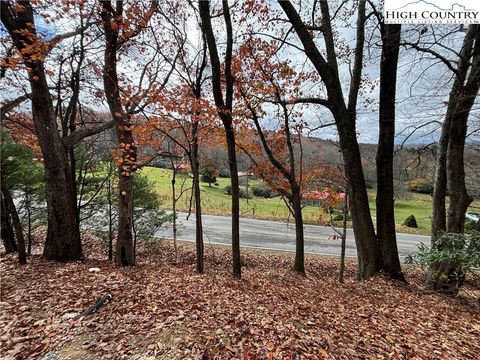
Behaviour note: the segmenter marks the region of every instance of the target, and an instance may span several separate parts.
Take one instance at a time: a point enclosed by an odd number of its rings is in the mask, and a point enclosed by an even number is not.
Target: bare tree
[[[394,153],[396,85],[397,68],[400,44],[401,25],[384,24],[380,22],[382,41],[382,53],[380,66],[379,133],[378,146],[376,158],[377,184],[376,211],[377,233],[379,248],[382,258],[382,268],[391,277],[398,280],[405,281],[401,268],[397,247],[396,236],[394,206],[394,171],[393,167]]]
[[[464,156],[465,139],[467,134],[467,123],[469,115],[480,87],[480,25],[470,25],[465,36],[458,60],[458,66],[453,68],[455,76],[449,97],[447,110],[442,128],[437,154],[437,158],[433,200],[432,230],[433,240],[440,231],[457,232],[463,232],[464,226],[464,214],[472,199],[466,190],[465,181]],[[450,203],[447,216],[445,208],[445,199],[448,189],[450,196]]]
[[[366,18],[365,9],[365,1],[359,1],[357,11],[358,15],[354,65],[351,74],[351,80],[347,103],[344,97],[340,79],[331,19],[328,1],[318,1],[322,16],[322,22],[321,26],[305,23],[291,2],[281,0],[279,3],[289,20],[300,40],[306,55],[317,71],[326,87],[327,99],[317,99],[316,102],[327,107],[333,115],[337,126],[349,189],[351,213],[357,248],[359,265],[358,270],[358,276],[361,280],[369,277],[381,269],[381,264],[374,227],[372,222],[358,142],[356,135],[356,109],[363,62],[364,35]],[[326,49],[326,59],[321,53],[310,32],[319,30],[323,33]]]
[[[202,30],[205,36],[209,51],[212,71],[212,87],[213,95],[219,116],[224,126],[227,146],[231,184],[232,210],[232,250],[233,272],[234,276],[240,278],[241,274],[240,243],[239,222],[240,209],[239,204],[239,188],[238,171],[235,144],[235,134],[232,115],[233,91],[232,60],[233,37],[232,24],[229,5],[227,0],[223,0],[222,3],[223,16],[226,30],[226,42],[225,55],[223,67],[224,72],[223,75],[224,80],[225,96],[223,95],[222,86],[222,68],[219,57],[217,45],[212,26],[209,1],[199,1],[199,11],[202,24]]]

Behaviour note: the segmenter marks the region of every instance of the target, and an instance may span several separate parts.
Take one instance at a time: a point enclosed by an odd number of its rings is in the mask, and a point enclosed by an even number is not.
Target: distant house
[[[187,162],[181,162],[183,163],[178,162],[174,162],[174,166],[179,174],[180,173],[186,174],[189,173],[190,169],[190,164]]]

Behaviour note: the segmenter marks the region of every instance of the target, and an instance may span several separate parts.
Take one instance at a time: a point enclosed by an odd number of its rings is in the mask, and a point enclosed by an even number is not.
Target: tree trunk
[[[62,158],[64,165],[59,172],[65,175],[59,179],[57,169],[53,173],[45,166],[46,180],[46,191],[48,210],[48,218],[47,237],[43,254],[45,258],[59,261],[78,260],[82,259],[82,252],[79,229],[79,225],[77,221],[77,213],[76,200],[73,191],[73,180],[70,176],[70,171],[68,168],[68,161],[66,158],[66,150],[63,150]]]
[[[456,232],[463,229],[459,219],[461,215],[463,223],[464,214],[458,214],[464,208],[468,198],[461,183],[464,183],[463,152],[466,130],[466,123],[478,89],[478,71],[474,72],[475,60],[478,68],[479,29],[478,25],[470,25],[464,39],[459,58],[457,70],[449,97],[447,109],[438,147],[437,154],[433,199],[432,230],[432,246],[435,246],[435,237],[442,231],[450,231],[446,220],[445,199],[447,191],[447,186],[451,185],[450,175],[459,194],[454,194],[450,188],[448,193],[453,196],[454,206],[449,211],[450,223]],[[469,77],[469,88],[464,87],[468,72],[472,65]],[[451,135],[455,136],[454,145],[450,145]],[[457,176],[454,172],[459,167],[463,168]],[[474,59],[470,62],[475,41]],[[451,170],[447,176],[448,163],[450,163]],[[456,164],[452,163],[453,158],[461,162]],[[451,156],[451,161],[446,159]]]
[[[292,207],[294,214],[295,222],[296,246],[294,267],[294,271],[298,272],[303,275],[305,274],[304,253],[304,230],[302,210],[301,197],[300,190],[299,186],[295,184],[296,185],[292,185]]]
[[[27,264],[26,257],[25,243],[24,236],[22,226],[12,197],[10,191],[6,185],[4,177],[1,177],[1,192],[6,212],[6,216],[11,218],[12,223],[17,245],[18,251],[18,258],[20,264]]]
[[[105,37],[105,51],[104,56],[105,60],[103,74],[104,89],[111,114],[115,122],[116,128],[117,138],[119,142],[121,153],[121,160],[119,168],[119,194],[118,217],[118,228],[117,241],[115,255],[115,260],[118,265],[125,266],[131,266],[135,265],[135,260],[132,230],[133,232],[133,173],[136,169],[137,148],[134,144],[133,134],[131,129],[130,116],[125,110],[122,105],[120,94],[117,70],[117,51],[119,48],[119,25],[113,27],[114,20],[113,15],[114,13],[122,15],[123,7],[123,2],[116,2],[117,7],[115,11],[111,5],[111,1],[102,1],[102,8],[101,15]]]
[[[27,249],[27,253],[30,257],[31,253],[32,243],[32,219],[31,200],[30,198],[28,186],[26,184],[26,179],[25,182],[25,189],[24,187],[25,195],[25,210],[27,213],[27,236],[28,242]]]
[[[171,184],[172,194],[172,207],[173,219],[172,228],[173,240],[175,257],[174,262],[176,264],[178,263],[178,259],[177,238],[177,215],[176,206],[177,200],[175,188],[176,178],[176,170],[173,158],[171,158],[172,174]]]
[[[377,153],[376,157],[377,183],[376,205],[377,239],[382,259],[383,269],[387,275],[396,280],[405,281],[401,268],[398,252],[396,237],[394,205],[393,161],[394,151],[396,82],[401,26],[384,24],[382,34],[382,55],[380,67],[380,85],[379,136]]]
[[[231,209],[232,215],[232,254],[233,276],[240,278],[241,276],[240,240],[239,226],[240,208],[239,201],[240,197],[239,192],[239,182],[235,146],[235,137],[233,128],[230,126],[226,126],[225,130],[228,150],[228,158],[231,182],[231,195],[232,205]]]
[[[59,134],[45,72],[43,61],[36,59],[32,60],[31,55],[36,53],[34,49],[40,41],[36,35],[33,12],[30,2],[23,2],[14,4],[1,1],[1,18],[15,45],[22,55],[23,61],[27,68],[31,90],[33,121],[44,161],[48,220],[47,236],[44,251],[44,258],[60,261],[80,260],[82,256],[80,233],[76,213],[76,200],[73,192],[74,186],[67,154],[67,148]]]
[[[196,255],[197,273],[204,273],[204,255],[203,232],[202,214],[201,207],[201,200],[200,179],[199,170],[198,149],[198,145],[197,132],[198,124],[196,121],[193,125],[194,130],[192,130],[193,135],[192,164],[193,182],[193,186],[195,205],[196,236]]]
[[[444,161],[437,170],[437,181],[445,177],[450,197],[446,227],[446,232],[459,233],[464,233],[465,212],[473,199],[467,192],[465,184],[464,155],[464,148],[466,139],[468,118],[480,88],[480,25],[470,25],[466,34],[460,54],[457,71],[450,95],[445,121],[442,130],[442,139],[447,143],[441,146],[437,159],[443,156]],[[464,280],[464,273],[456,262],[438,261],[430,266],[429,272],[426,284],[427,288],[455,295]],[[435,240],[439,230],[433,226],[438,224],[432,223],[432,247],[439,247]],[[444,217],[437,222],[445,223],[444,204],[442,209],[433,209]],[[440,199],[434,199],[434,206],[441,203]]]
[[[119,183],[119,199],[118,222],[118,230],[115,253],[115,262],[121,266],[131,266],[135,265],[135,260],[133,238],[132,230],[133,226],[133,176],[120,176]]]
[[[228,1],[224,0],[222,2],[223,15],[225,22],[227,36],[225,49],[224,76],[222,77],[222,67],[220,63],[216,41],[212,26],[209,5],[209,1],[199,1],[199,12],[203,30],[209,51],[212,70],[212,92],[219,116],[222,121],[226,136],[230,175],[231,179],[232,203],[232,250],[233,276],[241,278],[240,242],[239,225],[239,185],[236,152],[235,138],[232,115],[233,89],[233,77],[231,71],[232,59],[233,37],[232,26]],[[222,91],[222,78],[225,79],[225,100]]]
[[[359,279],[365,279],[371,276],[381,269],[378,252],[375,232],[370,212],[368,196],[366,188],[359,147],[356,136],[355,124],[349,120],[342,120],[337,122],[339,130],[339,134],[341,147],[350,197],[350,209],[358,257],[358,270],[357,275]]]
[[[445,201],[447,190],[446,156],[448,147],[450,123],[451,123],[449,114],[447,109],[447,115],[442,126],[441,134],[436,154],[435,177],[432,204],[432,219],[431,223],[432,245],[434,246],[435,242],[434,239],[442,232],[446,231],[446,201]]]
[[[111,174],[110,171],[108,175],[109,177],[107,181],[107,190],[108,212],[108,260],[111,261],[113,260],[113,214],[112,210],[113,206],[112,201],[112,183]]]
[[[7,254],[10,253],[15,252],[18,250],[12,225],[10,217],[7,211],[6,206],[4,201],[3,192],[1,194],[1,206],[0,210],[1,222],[1,238]],[[4,181],[2,177],[2,182]]]
[[[450,128],[449,139],[447,153],[447,180],[450,193],[450,199],[447,217],[447,232],[464,233],[465,213],[473,199],[467,192],[465,181],[464,156],[464,150],[466,138],[469,114],[474,104],[480,88],[480,25],[472,25],[475,39],[470,69],[466,83],[462,88],[462,92],[456,103],[455,111]]]
[[[344,283],[344,278],[345,260],[346,242],[347,232],[348,210],[348,193],[346,190],[345,195],[343,210],[342,236],[341,237],[341,253],[340,260],[339,279],[339,283],[342,284]]]

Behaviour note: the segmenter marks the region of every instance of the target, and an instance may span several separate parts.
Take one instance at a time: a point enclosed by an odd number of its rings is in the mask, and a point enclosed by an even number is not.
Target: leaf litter
[[[290,272],[294,254],[261,250],[242,250],[242,280],[230,276],[230,248],[205,246],[205,275],[195,273],[195,244],[181,243],[179,249],[181,262],[175,265],[172,245],[166,241],[154,246],[149,242],[139,244],[136,267],[121,268],[106,260],[106,249],[103,240],[90,233],[85,233],[83,242],[87,259],[82,262],[58,263],[45,261],[38,253],[42,250],[39,243],[27,266],[18,266],[15,255],[4,255],[0,260],[2,278],[1,287],[0,345],[3,359],[338,359],[477,359],[480,352],[480,311],[474,302],[459,298],[451,298],[423,291],[421,286],[423,273],[418,269],[409,269],[407,275],[410,285],[395,283],[380,275],[363,282],[355,281],[355,261],[347,261],[346,284],[337,283],[338,258],[309,255],[306,259],[307,277]],[[114,298],[94,313],[79,319],[74,318],[106,293]],[[91,273],[90,268],[100,269]]]

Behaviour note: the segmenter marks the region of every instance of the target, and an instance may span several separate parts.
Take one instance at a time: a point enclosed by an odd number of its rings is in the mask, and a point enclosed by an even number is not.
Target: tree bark
[[[475,40],[478,36],[478,25],[470,25],[464,39],[453,84],[449,96],[447,109],[439,143],[437,153],[433,199],[432,228],[432,246],[435,246],[435,238],[441,231],[450,231],[446,218],[445,201],[447,189],[451,184],[447,168],[449,162],[451,168],[450,173],[453,177],[454,186],[460,193],[455,195],[450,188],[449,193],[453,198],[454,204],[451,210],[450,223],[455,228],[454,232],[463,231],[463,227],[459,221],[461,215],[463,221],[464,214],[458,215],[464,206],[469,199],[461,184],[464,177],[463,149],[465,140],[466,128],[466,122],[471,109],[470,101],[476,97],[475,88],[474,74],[471,70],[469,77],[471,81],[467,93],[464,85],[470,68],[470,60],[474,42],[479,46]],[[460,174],[456,175],[453,171],[457,171],[457,166],[461,167]],[[452,134],[455,138],[454,145],[450,145]],[[461,162],[456,164],[452,163],[453,158]],[[452,160],[446,160],[452,156]]]
[[[466,34],[461,51],[453,85],[449,97],[449,101],[445,119],[442,129],[441,141],[437,158],[435,191],[439,182],[439,189],[434,194],[434,217],[432,221],[432,248],[438,248],[436,241],[437,236],[442,229],[439,225],[446,226],[446,232],[459,233],[464,233],[465,213],[473,199],[467,192],[465,184],[464,155],[464,148],[466,139],[468,118],[480,88],[480,25],[470,25]],[[456,294],[464,279],[464,273],[455,262],[439,261],[430,266],[429,272],[426,283],[427,288],[451,294]],[[448,189],[450,198],[447,218],[445,221],[445,193],[440,185]]]
[[[28,74],[31,89],[32,111],[35,128],[44,161],[48,220],[47,236],[43,253],[45,258],[59,261],[78,260],[82,259],[82,251],[79,227],[76,214],[76,201],[74,191],[74,181],[72,177],[66,147],[59,134],[45,73],[43,61],[37,56],[34,60],[32,55],[42,51],[43,42],[36,34],[32,7],[28,1],[17,1],[15,6],[9,2],[1,1],[1,18],[15,45],[21,54],[25,65],[29,69]]]
[[[1,177],[1,190],[2,200],[4,203],[6,212],[6,216],[11,218],[11,221],[15,235],[18,252],[18,258],[20,264],[27,264],[26,253],[24,236],[22,227],[20,219],[18,214],[12,197],[10,191],[7,186],[4,177]]]
[[[135,259],[133,239],[133,173],[136,169],[137,148],[134,144],[134,140],[131,128],[130,116],[122,106],[119,88],[119,84],[117,70],[117,51],[119,48],[119,40],[118,42],[120,24],[114,27],[111,25],[115,21],[120,21],[123,13],[123,1],[117,1],[115,11],[111,5],[111,0],[101,1],[102,5],[101,15],[105,37],[105,59],[103,76],[104,88],[110,111],[116,125],[117,138],[120,144],[121,156],[121,162],[119,168],[119,194],[118,217],[118,230],[115,254],[115,261],[117,265],[126,266],[131,266],[135,265]]]
[[[236,154],[235,135],[233,125],[232,112],[233,90],[233,78],[231,72],[231,67],[233,40],[233,34],[228,1],[224,0],[222,4],[227,36],[224,67],[225,87],[225,101],[222,90],[222,82],[221,67],[215,38],[212,26],[209,7],[210,1],[199,1],[199,11],[203,30],[209,51],[212,70],[212,90],[216,106],[224,127],[227,144],[228,158],[231,182],[232,214],[232,254],[233,276],[240,278],[241,276],[240,241],[239,226],[239,217],[240,213],[239,200],[239,184]]]
[[[449,139],[449,132],[451,121],[451,117],[447,109],[447,114],[443,123],[439,142],[436,154],[435,177],[432,204],[432,219],[431,223],[432,245],[434,245],[434,239],[442,232],[446,231],[446,201],[445,201],[447,190],[446,158]]]
[[[199,172],[198,147],[198,122],[194,122],[192,129],[192,135],[193,141],[191,161],[193,177],[193,186],[195,205],[196,236],[196,257],[197,255],[196,264],[198,273],[204,273],[204,254],[203,233],[203,229],[201,205],[200,175]]]
[[[394,153],[395,119],[396,79],[401,29],[401,25],[383,24],[382,29],[382,54],[380,66],[379,133],[378,145],[376,158],[377,182],[376,207],[377,239],[382,259],[383,269],[387,275],[396,280],[405,281],[401,268],[398,252],[396,237],[394,205],[393,160]]]
[[[367,194],[359,147],[356,137],[356,131],[351,122],[347,120],[344,127],[339,132],[346,177],[348,182],[349,203],[358,258],[358,270],[357,275],[359,279],[366,279],[379,271],[381,267],[379,255],[377,249],[376,237],[369,206],[368,194]]]
[[[119,199],[118,222],[118,230],[115,251],[115,261],[117,265],[124,266],[135,266],[135,259],[133,237],[133,176],[123,176],[121,175],[119,179]]]
[[[1,238],[7,254],[10,253],[15,252],[18,250],[12,225],[10,217],[7,211],[6,206],[4,200],[3,193],[4,192],[0,193],[1,197],[1,206],[0,210],[1,222]],[[3,183],[3,178],[2,181]]]
[[[348,219],[348,192],[345,192],[345,196],[343,208],[343,220],[342,224],[341,247],[340,264],[339,275],[339,283],[342,284],[344,283],[345,255],[346,249],[347,225]]]
[[[295,232],[296,236],[295,249],[295,254],[294,271],[295,271],[301,274],[305,274],[304,255],[304,227],[303,220],[300,187],[296,185],[292,187],[292,208],[294,213],[295,223]]]
[[[465,183],[464,152],[467,130],[467,124],[470,112],[473,106],[480,87],[480,25],[471,25],[473,30],[475,43],[473,49],[470,71],[468,75],[466,83],[462,88],[462,92],[456,103],[454,118],[450,128],[449,139],[447,153],[447,176],[448,186],[450,193],[450,200],[447,215],[447,232],[464,233],[465,214],[466,210],[473,200],[472,196],[468,194]]]
[[[177,170],[175,166],[173,158],[171,158],[172,174],[171,184],[172,194],[172,212],[173,216],[172,225],[172,230],[174,249],[175,256],[174,263],[176,264],[178,263],[178,259],[177,236],[177,213],[176,206],[177,200],[175,188],[176,180],[176,176]]]
[[[225,128],[227,143],[228,159],[231,183],[231,195],[232,205],[231,209],[232,215],[232,254],[233,276],[240,278],[241,276],[240,240],[239,227],[240,209],[239,198],[240,200],[238,170],[237,165],[235,145],[235,137],[234,130],[231,124],[228,124]]]

